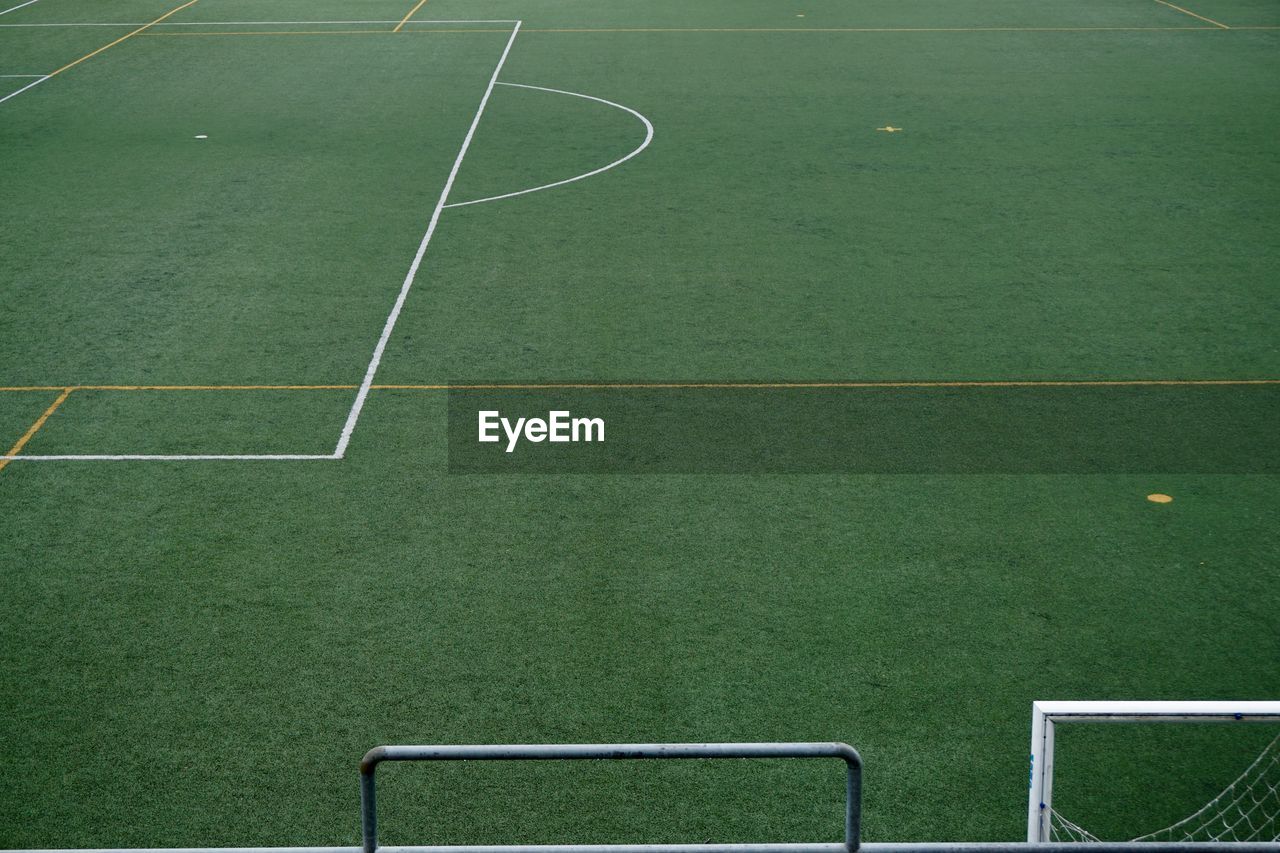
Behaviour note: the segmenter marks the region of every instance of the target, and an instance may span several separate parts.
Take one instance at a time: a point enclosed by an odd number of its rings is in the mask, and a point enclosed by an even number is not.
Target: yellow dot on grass
[[[1158,493],[1148,494],[1147,499],[1152,502],[1163,504],[1171,503],[1174,499],[1172,497],[1166,494]]]

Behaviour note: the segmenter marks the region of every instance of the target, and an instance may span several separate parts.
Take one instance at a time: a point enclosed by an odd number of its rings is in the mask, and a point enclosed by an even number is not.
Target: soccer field
[[[348,845],[358,841],[356,762],[374,744],[847,741],[866,762],[864,834],[869,841],[1020,840],[1026,825],[1028,714],[1035,699],[1280,699],[1280,2],[1272,0],[485,0],[0,0],[0,668],[0,848]],[[380,784],[384,844],[835,839],[845,796],[837,767],[752,763],[391,766]],[[1060,789],[1075,819],[1111,834],[1158,829],[1200,808],[1276,736],[1277,726],[1078,735]],[[598,408],[613,431],[599,447],[469,448],[478,400],[514,408]]]

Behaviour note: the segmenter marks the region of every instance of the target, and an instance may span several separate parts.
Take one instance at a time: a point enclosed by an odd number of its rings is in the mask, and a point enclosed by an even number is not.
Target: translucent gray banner
[[[655,385],[470,382],[453,386],[448,395],[448,468],[451,473],[845,473],[909,474],[1280,473],[1280,384],[908,386],[813,387],[716,383]]]

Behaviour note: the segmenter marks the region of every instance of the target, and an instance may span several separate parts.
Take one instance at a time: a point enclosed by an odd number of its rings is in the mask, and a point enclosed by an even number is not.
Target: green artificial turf
[[[5,453],[26,433],[30,427],[59,396],[60,391],[40,391],[25,393],[0,393],[0,445]]]
[[[1266,725],[1225,726],[1210,723],[1161,726],[1113,726],[1081,725],[1060,727],[1055,737],[1063,762],[1055,767],[1054,809],[1083,824],[1100,837],[1120,837],[1133,822],[1134,804],[1145,803],[1143,825],[1151,832],[1170,826],[1191,815],[1190,803],[1205,804],[1223,792],[1280,734],[1280,728]],[[1260,824],[1264,808],[1252,811],[1259,801],[1265,801],[1265,786],[1246,790],[1248,782],[1242,782],[1226,800],[1238,808],[1223,808],[1222,824],[1238,822],[1241,829]],[[1180,759],[1189,754],[1217,755],[1222,769],[1218,775],[1200,766],[1189,767]],[[1108,780],[1108,791],[1104,797],[1089,780],[1100,777]]]
[[[32,454],[171,454],[194,453],[321,454],[333,452],[335,425],[341,424],[350,405],[350,392],[341,390],[297,391],[254,390],[234,391],[147,391],[135,392],[81,390],[75,391],[24,449]]]
[[[1280,686],[1273,385],[1215,388],[896,392],[865,433],[928,442],[931,422],[960,448],[950,464],[778,474],[748,458],[736,473],[452,474],[446,390],[374,388],[341,461],[11,461],[0,476],[0,847],[356,844],[357,760],[379,743],[845,740],[866,759],[865,829],[868,840],[1019,840],[1024,830],[1030,702],[1039,699],[1275,699]],[[522,19],[499,80],[599,97],[641,112],[656,129],[651,147],[618,168],[557,189],[444,211],[376,375],[380,386],[481,382],[1276,379],[1278,30],[1272,3],[1204,0],[1189,6],[1230,31],[1149,0],[978,2],[428,0],[415,19]],[[55,389],[0,392],[0,451],[11,446],[67,386],[338,385],[332,390],[75,390],[24,449],[31,454],[329,454],[513,25],[412,23],[392,34],[411,1],[203,0],[0,105],[0,386]],[[394,766],[381,773],[383,843],[836,840],[842,827],[840,768],[821,763]],[[1266,730],[1212,734],[1062,735],[1063,810],[1100,832],[1139,834],[1194,810],[1259,750]],[[497,85],[448,199],[455,203],[566,179],[622,158],[645,138],[642,121],[605,103]],[[49,74],[181,5],[150,0],[42,0],[0,17],[0,74]],[[786,427],[786,396],[769,394],[769,428]],[[1156,461],[1126,467],[1117,447]]]

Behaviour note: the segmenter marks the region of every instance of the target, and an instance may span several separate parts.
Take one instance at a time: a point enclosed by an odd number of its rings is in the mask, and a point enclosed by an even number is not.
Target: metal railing
[[[1109,842],[1091,843],[1035,842],[991,842],[861,843],[861,760],[857,751],[843,743],[824,743],[549,745],[431,746],[384,746],[371,749],[360,762],[362,847],[133,848],[3,851],[10,853],[1203,853],[1280,853],[1280,842]],[[846,762],[845,842],[837,843],[484,845],[411,846],[378,846],[375,772],[378,764],[389,761],[644,759],[724,759],[728,758],[839,758]]]
[[[845,743],[619,744],[599,745],[380,746],[370,750],[360,763],[362,836],[363,853],[378,851],[375,771],[379,763],[390,761],[494,760],[580,760],[737,759],[760,758],[791,759],[839,758],[846,763],[845,843],[633,845],[527,845],[507,846],[416,848],[457,853],[665,853],[854,853],[859,849],[861,816],[861,760],[857,751]]]
[[[867,842],[858,846],[859,853],[1280,853],[1280,842],[1100,842],[1096,843],[1060,842]],[[360,846],[340,847],[123,848],[94,848],[27,850],[12,850],[5,853],[363,853]],[[456,845],[452,846],[379,846],[381,853],[546,853],[550,851],[582,850],[580,845],[522,845],[476,846]],[[695,848],[701,851],[723,851],[729,853],[745,849],[757,853],[787,853],[805,845],[783,844],[709,845],[593,845],[593,849],[618,853],[639,850],[656,851],[664,853]],[[843,850],[844,844],[834,844],[833,847]]]

